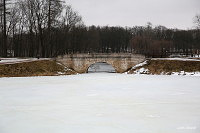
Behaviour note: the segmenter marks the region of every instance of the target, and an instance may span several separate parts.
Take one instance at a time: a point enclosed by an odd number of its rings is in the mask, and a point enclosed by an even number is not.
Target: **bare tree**
[[[68,30],[69,30],[73,27],[76,26],[81,25],[83,24],[82,19],[82,17],[77,13],[79,12],[74,11],[72,7],[70,6],[72,5],[66,5],[64,9],[65,15],[64,13],[63,19],[63,23]]]
[[[3,34],[3,39],[2,48],[1,55],[5,57],[7,56],[7,15],[9,12],[7,10],[7,4],[9,3],[6,3],[10,0],[1,0],[0,3],[1,22]]]
[[[1,57],[3,50],[2,52],[3,46],[3,40],[2,42],[3,38],[2,34],[3,30],[3,8],[4,10],[3,6],[4,8],[3,4],[3,0],[0,0],[0,55]]]
[[[49,0],[47,1],[48,7],[48,30],[50,30],[52,26],[56,27],[58,24],[58,20],[60,17],[63,10],[63,6],[64,2],[59,0]]]
[[[194,21],[195,24],[197,29],[200,29],[200,14],[199,14],[195,16]]]
[[[3,30],[3,11],[4,9],[3,0],[0,0],[0,27],[1,33]]]

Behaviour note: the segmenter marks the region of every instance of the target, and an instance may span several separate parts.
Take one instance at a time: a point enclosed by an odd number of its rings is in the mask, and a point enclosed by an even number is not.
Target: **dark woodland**
[[[12,1],[4,0],[0,0],[0,57],[55,57],[59,55],[78,53],[118,53],[122,52],[143,54],[149,57],[166,57],[175,54],[180,54],[188,56],[199,55],[200,53],[200,17],[198,14],[194,19],[194,24],[195,28],[188,30],[170,29],[163,26],[153,26],[150,22],[145,26],[123,27],[95,26],[85,26],[81,16],[69,5],[59,0],[18,0]]]

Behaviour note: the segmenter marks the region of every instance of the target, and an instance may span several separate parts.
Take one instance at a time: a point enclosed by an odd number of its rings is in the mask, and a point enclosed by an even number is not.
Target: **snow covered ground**
[[[46,77],[0,78],[0,133],[200,133],[200,77],[184,76],[164,76],[142,75],[112,74],[103,73],[99,74],[93,73],[95,74],[87,74],[68,76]]]
[[[37,61],[46,60],[50,60],[50,58],[39,58],[41,59],[33,58],[23,58],[25,59],[21,58],[0,58],[0,65],[3,64],[13,64],[27,62]]]
[[[170,60],[183,61],[200,61],[200,59],[196,59],[186,58],[152,58],[152,60]]]

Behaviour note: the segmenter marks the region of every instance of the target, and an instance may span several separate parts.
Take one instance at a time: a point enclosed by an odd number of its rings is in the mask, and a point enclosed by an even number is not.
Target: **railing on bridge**
[[[135,58],[136,54],[128,53],[91,53],[85,54],[86,53],[82,54],[67,54],[60,57],[67,58],[85,58],[83,59],[88,58],[133,58],[133,55]]]

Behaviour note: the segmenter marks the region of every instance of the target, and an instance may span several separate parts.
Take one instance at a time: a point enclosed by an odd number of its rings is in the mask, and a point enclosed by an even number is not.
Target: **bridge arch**
[[[105,62],[109,64],[114,68],[117,73],[121,73],[125,72],[129,69],[135,65],[140,63],[144,61],[145,60],[145,56],[143,55],[127,53],[107,53],[109,54],[103,53],[94,53],[92,54],[70,54],[62,56],[57,57],[56,60],[61,63],[74,70],[79,73],[87,73],[89,66],[95,63],[100,62]]]

